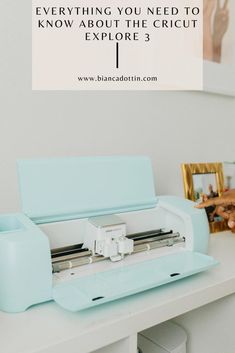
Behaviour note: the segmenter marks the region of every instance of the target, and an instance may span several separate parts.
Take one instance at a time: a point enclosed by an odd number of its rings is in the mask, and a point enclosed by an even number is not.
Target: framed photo
[[[204,25],[203,44],[204,70],[204,91],[227,95],[231,96],[235,96],[235,79],[234,81],[235,73],[235,20],[234,16],[235,10],[235,0],[203,0],[204,5],[203,10]]]
[[[183,164],[182,167],[183,178],[185,195],[186,198],[199,203],[207,200],[212,198],[220,196],[224,190],[224,184],[223,163],[200,163],[198,164]],[[220,216],[216,214],[216,206],[211,206],[206,208],[206,213],[207,215],[211,233],[222,231],[228,229],[227,222],[220,217]]]
[[[225,187],[225,191],[232,190],[230,189],[235,189],[235,162],[224,162],[223,166],[224,172]]]

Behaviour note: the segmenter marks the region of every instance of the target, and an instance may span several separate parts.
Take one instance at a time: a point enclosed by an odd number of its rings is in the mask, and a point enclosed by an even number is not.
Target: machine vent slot
[[[100,296],[93,298],[92,301],[96,301],[104,298],[103,296]]]
[[[170,277],[174,277],[180,275],[180,273],[174,273],[170,274]]]

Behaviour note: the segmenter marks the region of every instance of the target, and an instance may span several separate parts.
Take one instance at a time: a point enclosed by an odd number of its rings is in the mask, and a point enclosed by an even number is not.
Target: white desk
[[[211,235],[209,253],[220,261],[220,265],[214,269],[140,294],[78,313],[71,313],[62,309],[53,302],[36,306],[23,313],[17,314],[0,313],[0,353],[86,353],[94,351],[105,353],[136,353],[137,332],[182,314],[235,292],[235,235],[229,232]],[[101,347],[111,345],[105,349]]]

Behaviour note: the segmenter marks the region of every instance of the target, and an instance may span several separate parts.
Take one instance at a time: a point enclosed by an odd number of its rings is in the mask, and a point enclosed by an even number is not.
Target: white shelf
[[[139,294],[78,313],[72,313],[64,310],[53,302],[35,306],[23,313],[15,314],[0,313],[0,333],[1,351],[5,353],[87,353],[98,350],[94,353],[135,353],[136,339],[136,334],[140,331],[204,305],[235,292],[235,235],[229,232],[211,235],[209,253],[219,261],[220,265],[212,270]],[[110,344],[109,348],[100,349]]]

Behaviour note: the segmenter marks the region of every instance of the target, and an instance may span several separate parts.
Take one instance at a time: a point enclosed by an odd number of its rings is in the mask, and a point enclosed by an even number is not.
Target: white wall
[[[227,97],[193,92],[68,92],[31,92],[31,4],[29,0],[21,2],[10,0],[1,4],[0,34],[3,44],[0,57],[1,84],[0,95],[1,99],[0,149],[0,212],[16,211],[19,207],[16,174],[16,158],[76,155],[141,154],[150,156],[153,162],[156,179],[156,189],[158,194],[172,194],[183,195],[180,162],[201,162],[235,160],[235,99]]]

